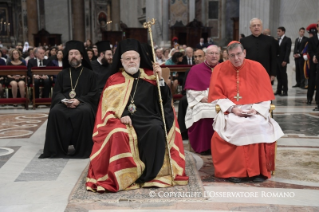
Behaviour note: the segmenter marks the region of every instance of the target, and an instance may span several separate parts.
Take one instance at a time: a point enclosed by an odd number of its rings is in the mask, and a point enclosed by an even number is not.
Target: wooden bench
[[[171,74],[173,72],[177,72],[181,73],[180,72],[184,73],[192,67],[192,65],[161,65],[161,68],[164,69],[169,69],[170,75],[169,73],[169,76],[173,76]],[[177,94],[173,94],[173,100],[178,100],[182,98],[183,96],[182,94],[176,93]],[[165,81],[165,78],[164,79]]]
[[[28,105],[29,101],[28,97],[28,93],[27,72],[27,67],[25,66],[0,66],[0,76],[15,75],[23,75],[25,76],[26,94],[25,98],[10,98],[9,99],[7,94],[6,96],[7,98],[0,98],[0,104],[23,104],[25,105],[25,109],[28,109]],[[8,89],[8,87],[3,85],[4,89]],[[8,94],[8,91],[5,92]]]
[[[34,80],[34,75],[49,75],[47,76],[53,75],[57,75],[61,70],[62,72],[62,67],[51,67],[47,66],[49,67],[34,67],[31,69],[32,75],[32,83],[33,93],[32,91],[33,97],[32,103],[33,105],[33,109],[35,110],[37,105],[50,105],[51,103],[52,98],[35,98]]]

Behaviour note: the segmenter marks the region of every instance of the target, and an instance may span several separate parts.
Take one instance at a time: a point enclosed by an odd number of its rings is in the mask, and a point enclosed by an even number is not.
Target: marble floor
[[[34,110],[25,110],[21,107],[0,106],[0,212],[19,212],[84,211],[100,212],[105,211],[119,212],[130,211],[235,211],[319,211],[319,113],[311,111],[316,105],[306,106],[306,90],[290,87],[295,84],[293,69],[289,66],[288,72],[289,76],[289,86],[288,97],[277,97],[273,102],[276,106],[274,113],[274,119],[280,124],[286,135],[278,141],[278,162],[280,162],[275,175],[270,179],[262,183],[247,182],[240,184],[233,184],[214,177],[211,156],[204,156],[193,154],[194,159],[205,190],[204,194],[207,199],[200,201],[193,201],[189,198],[183,202],[157,202],[125,202],[106,204],[101,207],[93,206],[89,209],[68,207],[68,199],[70,194],[81,174],[89,162],[89,159],[47,159],[41,160],[37,159],[43,148],[49,108],[44,106]],[[188,141],[184,141],[186,151],[188,149]]]

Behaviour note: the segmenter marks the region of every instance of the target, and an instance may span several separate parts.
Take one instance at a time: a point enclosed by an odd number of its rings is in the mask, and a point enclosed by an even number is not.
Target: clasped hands
[[[80,104],[79,100],[75,99],[72,99],[68,102],[64,102],[65,105],[69,108],[75,108]]]
[[[34,75],[34,78],[37,79],[48,79],[48,76],[46,75],[41,75],[43,76],[38,75]]]
[[[248,117],[254,115],[258,114],[256,113],[258,112],[254,109],[253,108],[249,110],[243,110],[239,108],[233,107],[231,111],[231,112],[240,117]]]

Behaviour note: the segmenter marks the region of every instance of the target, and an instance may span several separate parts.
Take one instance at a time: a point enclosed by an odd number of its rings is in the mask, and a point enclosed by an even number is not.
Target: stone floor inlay
[[[43,150],[40,150],[31,161],[15,181],[15,182],[24,181],[52,181],[56,180],[66,165],[69,160],[70,159],[38,159],[41,153],[42,155]]]
[[[11,138],[28,138],[42,125],[44,121],[46,121],[48,115],[39,113],[40,114],[1,114],[0,117],[0,139]]]

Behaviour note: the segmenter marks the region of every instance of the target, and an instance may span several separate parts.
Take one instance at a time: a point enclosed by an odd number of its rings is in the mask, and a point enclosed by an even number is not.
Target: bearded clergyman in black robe
[[[185,156],[182,140],[173,108],[171,102],[171,95],[169,87],[165,84],[164,80],[161,76],[161,69],[158,63],[152,64],[150,58],[137,40],[131,39],[125,39],[119,43],[114,56],[111,68],[118,72],[109,77],[101,96],[96,117],[93,135],[93,140],[94,144],[90,158],[90,165],[86,182],[86,190],[102,192],[108,191],[115,192],[122,190],[135,189],[143,187],[168,187],[174,185],[185,185],[189,182],[185,172]],[[159,91],[161,94],[165,117],[165,124],[167,131],[167,140],[165,135],[164,124],[161,113],[159,95]],[[159,76],[159,87],[158,89],[155,75],[157,72]],[[170,171],[170,161],[173,171]],[[171,158],[167,152],[170,151]]]
[[[96,43],[98,50],[99,57],[95,60],[91,62],[92,70],[96,73],[97,77],[98,92],[100,97],[100,95],[103,89],[108,78],[113,74],[117,72],[117,70],[114,71],[114,69],[110,69],[110,67],[112,63],[113,56],[112,51],[110,47],[110,43],[107,41],[100,41]]]
[[[94,123],[98,100],[97,92],[96,75],[91,69],[91,65],[84,47],[83,42],[77,41],[70,41],[66,43],[64,52],[63,65],[63,70],[57,75],[56,82],[54,87],[51,108],[49,114],[45,138],[45,142],[43,154],[38,158],[62,158],[66,157],[81,158],[88,158],[91,152],[93,143],[92,138]],[[70,145],[73,145],[74,151],[68,151]]]

